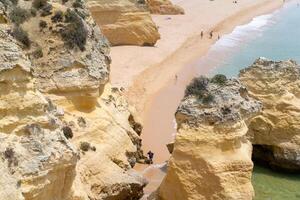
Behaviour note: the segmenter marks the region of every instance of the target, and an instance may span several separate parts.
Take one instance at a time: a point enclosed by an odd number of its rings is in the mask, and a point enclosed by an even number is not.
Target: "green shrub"
[[[85,152],[88,151],[91,147],[90,143],[86,142],[81,142],[80,145],[80,149]]]
[[[7,147],[4,152],[4,157],[8,162],[8,167],[12,167],[12,165],[16,166],[18,165],[18,161],[16,157],[15,156],[15,152],[13,148]]]
[[[224,85],[226,83],[227,79],[228,78],[224,75],[222,74],[218,74],[214,76],[211,80],[212,83],[215,83],[219,85]]]
[[[91,149],[92,151],[96,151],[96,147],[94,146],[92,146]]]
[[[198,97],[198,98],[202,98],[204,93],[205,93],[209,80],[209,79],[203,76],[201,76],[197,78],[194,78],[191,82],[186,88],[185,92],[185,96],[194,95]]]
[[[81,0],[77,0],[71,5],[75,8],[83,8],[84,6],[83,7],[83,2]]]
[[[47,0],[35,0],[32,2],[32,6],[36,9],[38,9],[38,10],[42,8],[48,4]]]
[[[1,2],[5,7],[6,9],[8,6],[17,5],[18,4],[18,0],[0,0],[0,4]]]
[[[41,16],[44,17],[52,14],[51,9],[52,11],[52,5],[51,4],[47,4],[41,8]]]
[[[68,139],[73,138],[73,133],[72,129],[68,126],[64,126],[62,130],[63,130],[64,136]]]
[[[47,27],[47,22],[43,20],[40,20],[39,25],[40,28],[43,29]]]
[[[15,153],[13,149],[8,147],[8,149],[7,147],[5,151],[4,152],[4,157],[7,159],[12,159],[13,158]]]
[[[67,9],[66,13],[65,14],[65,22],[68,23],[72,23],[72,22],[80,20],[80,19],[76,12],[70,9]]]
[[[9,17],[12,22],[18,25],[23,23],[24,22],[30,17],[30,13],[25,9],[21,8],[17,6],[16,8],[15,6],[9,14]]]
[[[24,46],[29,48],[31,44],[31,42],[28,36],[28,33],[24,31],[21,27],[15,27],[13,30],[12,35],[20,42],[24,45]]]
[[[207,104],[211,103],[214,99],[214,97],[211,93],[207,93],[202,99],[203,104]]]
[[[53,23],[62,22],[63,20],[63,12],[61,11],[56,11],[54,15],[54,16],[51,17],[51,19]]]
[[[63,5],[69,1],[67,0],[62,0],[62,3]]]
[[[88,34],[88,33],[81,18],[73,11],[68,10],[65,16],[65,21],[70,23],[62,30],[61,35],[66,45],[71,49],[75,48],[76,46],[82,51],[86,50],[85,49],[85,46]]]
[[[34,58],[38,59],[39,58],[43,57],[43,52],[41,47],[38,47],[32,54]]]
[[[30,10],[31,16],[35,17],[37,14],[37,10],[35,8],[31,8]]]

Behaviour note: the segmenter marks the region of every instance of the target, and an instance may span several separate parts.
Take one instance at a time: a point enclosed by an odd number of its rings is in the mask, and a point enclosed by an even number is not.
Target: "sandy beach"
[[[113,62],[111,69],[111,80],[114,85],[126,88],[126,95],[131,104],[136,106],[137,114],[143,122],[143,130],[142,134],[143,146],[144,151],[152,150],[155,154],[154,161],[157,164],[163,163],[169,158],[169,154],[165,145],[172,140],[176,131],[174,120],[174,113],[183,95],[184,89],[193,76],[199,72],[198,68],[196,73],[197,60],[204,56],[209,49],[216,41],[218,37],[231,32],[236,26],[244,24],[252,20],[253,17],[271,12],[282,6],[283,1],[279,0],[241,0],[236,4],[229,0],[217,1],[181,0],[173,0],[173,2],[181,6],[185,9],[185,15],[171,16],[161,16],[157,15],[153,16],[154,20],[159,27],[161,38],[154,47],[121,46],[112,48],[111,54]],[[136,168],[141,171],[144,170],[144,175],[150,180],[150,184],[145,188],[145,193],[148,194],[154,190],[159,184],[163,176],[163,172],[157,167],[153,166],[147,169],[146,166],[139,166]],[[208,73],[210,69],[204,67],[199,70],[202,75]],[[213,31],[213,39],[209,38],[209,31]],[[201,31],[205,33],[201,39]],[[176,74],[178,79],[174,78]]]
[[[183,68],[206,53],[209,48],[217,39],[218,35],[223,35],[232,31],[234,27],[248,22],[255,16],[270,12],[275,9],[281,6],[283,2],[282,0],[240,0],[237,4],[229,0],[218,1],[180,0],[173,0],[173,2],[181,6],[185,9],[185,15],[170,16],[164,15],[154,15],[153,19],[158,26],[161,38],[154,47],[121,46],[112,48],[111,55],[113,62],[111,66],[111,81],[113,85],[121,86],[126,88],[129,101],[136,106],[138,114],[144,122],[147,105],[151,102],[152,97],[158,90],[166,85],[168,81],[172,80],[177,73]],[[214,35],[213,39],[209,39],[209,32],[214,30]],[[202,40],[200,34],[202,30],[205,34]]]

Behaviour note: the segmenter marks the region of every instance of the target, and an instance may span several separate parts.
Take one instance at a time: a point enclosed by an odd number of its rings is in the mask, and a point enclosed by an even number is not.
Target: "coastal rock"
[[[146,0],[146,1],[148,8],[152,14],[170,15],[177,15],[184,14],[184,9],[177,5],[175,5],[169,0]]]
[[[18,34],[14,31],[15,23],[10,17],[8,24],[0,24],[0,133],[2,156],[0,163],[3,176],[0,180],[0,197],[9,200],[51,200],[56,199],[63,200],[138,199],[143,195],[143,188],[146,184],[145,180],[133,171],[132,166],[144,157],[141,148],[141,140],[135,130],[141,130],[130,111],[134,109],[128,105],[121,91],[117,88],[113,88],[108,84],[110,59],[108,43],[86,9],[84,3],[69,1],[63,4],[56,2],[49,2],[19,25]],[[25,9],[31,8],[31,1],[18,0],[18,6]],[[5,12],[7,16],[15,7],[7,6]]]
[[[261,114],[252,119],[249,126],[249,135],[251,136],[254,147],[253,156],[254,160],[260,161],[269,165],[274,168],[290,171],[300,171],[300,86],[300,67],[292,60],[276,62],[264,58],[260,58],[254,62],[254,64],[244,70],[241,71],[239,76],[242,83],[248,88],[250,95],[262,102],[264,108]]]
[[[0,84],[0,147],[1,151],[0,168],[1,175],[0,180],[0,195],[1,199],[10,200],[53,200],[54,195],[56,199],[68,199],[71,195],[71,187],[75,174],[75,170],[77,159],[77,154],[75,149],[65,137],[62,130],[62,123],[59,112],[52,102],[37,90],[35,88],[35,81],[30,71],[32,66],[30,62],[12,37],[7,34],[6,27],[0,25]]]
[[[261,104],[248,96],[247,91],[238,80],[233,79],[214,82],[215,78],[209,79],[202,77],[193,80],[186,90],[186,95],[180,104],[175,115],[178,126],[178,132],[175,139],[173,152],[168,164],[167,174],[164,179],[159,189],[159,195],[161,199],[166,200],[170,199],[175,200],[187,199],[191,200],[208,199],[252,199],[254,193],[251,182],[251,176],[253,165],[251,158],[252,147],[250,142],[246,136],[248,130],[246,121],[261,110]]]
[[[51,14],[46,16],[39,15],[32,17],[22,24],[23,29],[28,33],[29,38],[32,42],[30,49],[25,50],[33,64],[32,69],[34,75],[37,79],[37,86],[40,91],[47,93],[62,93],[69,96],[79,103],[84,103],[74,96],[84,97],[97,96],[107,82],[109,75],[109,47],[107,42],[87,10],[82,3],[82,8],[73,9],[71,1],[63,5],[55,3],[50,4],[52,7]],[[62,16],[55,20],[54,15],[62,11]],[[46,22],[45,28],[41,28],[41,21]],[[63,36],[62,32],[66,32],[69,36]],[[26,1],[24,7],[28,1]]]
[[[114,88],[107,84],[101,96],[96,99],[96,106],[88,110],[79,107],[73,104],[73,102],[63,97],[55,95],[48,95],[53,101],[65,110],[65,114],[64,119],[66,124],[71,127],[74,134],[72,142],[80,148],[82,142],[88,142],[91,146],[95,147],[95,151],[91,150],[86,152],[82,151],[80,160],[77,166],[77,175],[76,180],[73,186],[74,192],[74,196],[80,199],[89,200],[89,198],[94,200],[107,199],[114,199],[123,200],[140,198],[143,194],[143,188],[147,184],[144,179],[133,172],[132,168],[136,162],[143,158],[143,154],[141,150],[141,140],[138,135],[133,129],[129,121],[131,114],[129,111],[131,109],[122,94],[118,89]],[[84,126],[81,125],[81,119],[84,119]]]
[[[95,20],[100,27],[103,33],[108,39],[112,46],[123,45],[132,45],[147,46],[151,46],[155,45],[156,41],[160,39],[160,34],[158,33],[158,29],[154,23],[149,13],[145,9],[143,5],[134,0],[89,0],[87,4]]]

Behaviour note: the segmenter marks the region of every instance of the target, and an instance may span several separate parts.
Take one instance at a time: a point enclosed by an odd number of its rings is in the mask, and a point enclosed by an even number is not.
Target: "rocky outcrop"
[[[178,132],[175,139],[173,152],[168,164],[167,174],[162,183],[159,190],[159,197],[164,200],[198,199],[252,199],[254,194],[251,182],[251,176],[253,165],[251,159],[252,145],[246,137],[247,129],[247,120],[251,117],[259,112],[261,108],[261,104],[249,97],[247,91],[237,79],[227,80],[224,77],[219,75],[210,80],[206,78],[202,77],[196,79],[186,88],[186,95],[178,108],[175,116],[178,126]]]
[[[260,58],[254,62],[254,64],[240,72],[240,81],[248,88],[250,95],[262,102],[264,108],[262,113],[251,120],[249,127],[249,134],[252,138],[252,143],[254,144],[253,159],[266,163],[272,167],[282,169],[289,171],[300,171],[300,88],[300,67],[292,60],[277,62],[265,59],[266,58]]]
[[[6,27],[0,25],[0,58],[1,62],[0,67],[0,134],[1,141],[0,146],[1,151],[0,170],[1,174],[0,183],[0,193],[1,199],[10,200],[37,200],[41,199],[48,200],[53,200],[53,197],[60,199],[65,199],[70,198],[72,182],[75,177],[75,170],[77,159],[77,154],[75,149],[63,134],[62,128],[63,124],[61,118],[64,112],[56,108],[48,98],[35,89],[35,82],[31,73],[31,63],[23,53],[21,49],[13,38],[7,34]]]
[[[143,188],[146,184],[145,180],[137,174],[131,169],[137,161],[143,157],[141,150],[141,140],[133,129],[128,121],[130,115],[129,108],[130,108],[119,89],[115,88],[111,88],[109,84],[107,84],[101,96],[96,99],[96,106],[89,110],[81,109],[76,106],[73,102],[63,97],[52,95],[49,97],[60,106],[64,108],[65,112],[65,122],[72,130],[74,134],[72,141],[76,146],[80,147],[82,142],[87,142],[96,149],[83,152],[77,166],[77,173],[76,181],[74,185],[75,197],[79,199],[88,199],[88,197],[94,200],[107,199],[136,199],[143,195]]]
[[[33,2],[19,0],[17,5],[13,5],[11,1],[6,1],[5,16],[9,16],[8,24],[0,24],[0,133],[2,153],[0,163],[2,175],[0,179],[0,197],[9,200],[50,200],[57,199],[62,200],[139,199],[143,193],[143,188],[146,184],[145,180],[133,171],[132,166],[143,157],[141,149],[141,141],[136,130],[141,130],[131,113],[132,109],[123,97],[120,89],[111,87],[108,83],[110,58],[108,44],[83,3],[78,1],[69,1],[64,4],[53,2],[45,3],[41,8],[39,3],[34,13],[28,14]],[[15,11],[27,17],[25,19],[15,18]]]
[[[160,37],[158,30],[151,17],[149,13],[144,8],[143,4],[139,4],[136,0],[88,0],[88,6],[95,20],[100,27],[103,33],[108,39],[110,43],[114,46],[119,45],[130,45],[149,46],[153,46]]]
[[[175,15],[184,14],[184,9],[177,5],[175,5],[169,0],[146,0],[146,1],[148,8],[152,14],[170,15]]]

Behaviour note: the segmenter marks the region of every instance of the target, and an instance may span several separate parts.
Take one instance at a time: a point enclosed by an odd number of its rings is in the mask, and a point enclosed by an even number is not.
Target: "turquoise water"
[[[260,35],[254,39],[245,43],[234,56],[231,57],[219,66],[217,70],[219,73],[223,73],[230,76],[235,75],[240,70],[241,66],[249,66],[257,58],[261,56],[275,60],[284,60],[292,58],[298,62],[300,62],[300,7],[295,3],[289,5],[285,8],[280,11],[275,13],[272,19],[270,19],[270,23]]]
[[[212,48],[206,56],[197,63],[197,66],[209,66],[214,69],[210,72],[211,74],[220,73],[224,74],[230,77],[233,76],[237,76],[239,70],[244,68],[252,64],[257,57],[264,57],[276,60],[285,60],[291,58],[300,63],[300,6],[296,6],[299,1],[294,1],[287,4],[281,9],[271,14],[257,17],[253,19],[253,21],[248,24],[236,28],[231,34],[223,36]]]
[[[255,200],[300,200],[300,175],[294,174],[290,174],[274,172],[269,169],[265,167],[255,165],[254,172],[252,178],[252,180],[256,196],[255,195]]]
[[[237,76],[240,70],[252,64],[256,58],[263,56],[275,60],[281,60],[292,59],[300,63],[300,7],[297,6],[297,1],[289,3],[281,9],[271,14],[258,17],[248,24],[237,28],[233,33],[225,36],[215,44],[204,59],[200,61],[198,66],[209,65],[214,68],[209,74],[223,73],[229,77]],[[252,180],[256,195],[255,200],[300,200],[300,175],[280,173],[271,171],[270,169],[255,165]]]

